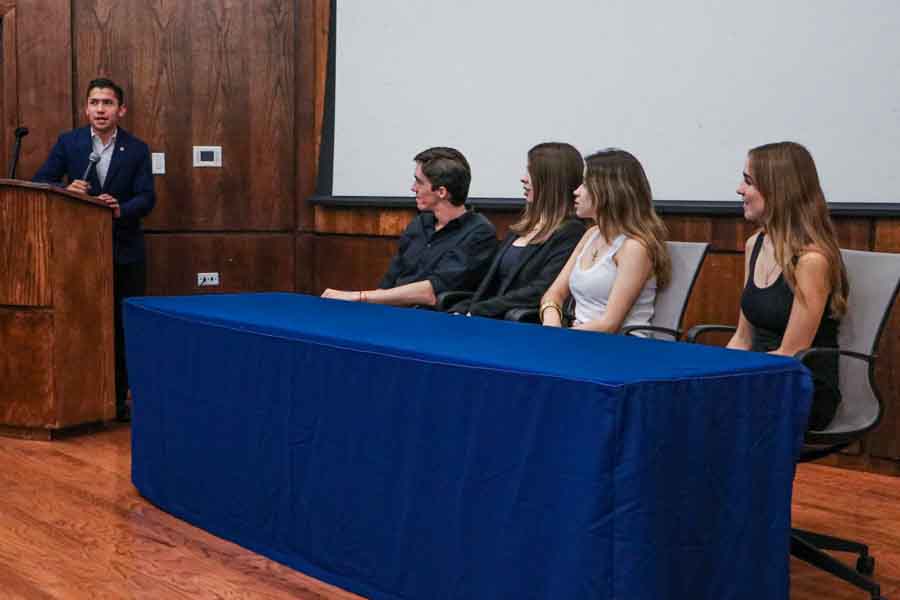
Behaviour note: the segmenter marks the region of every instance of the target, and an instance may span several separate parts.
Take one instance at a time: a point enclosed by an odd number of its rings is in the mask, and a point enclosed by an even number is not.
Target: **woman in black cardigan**
[[[522,178],[526,206],[521,219],[511,227],[488,272],[472,298],[458,303],[450,308],[449,312],[496,318],[503,318],[511,308],[537,308],[543,294],[556,277],[585,231],[585,225],[574,217],[573,193],[582,181],[584,162],[578,151],[570,144],[550,142],[537,145],[528,152],[527,174]]]

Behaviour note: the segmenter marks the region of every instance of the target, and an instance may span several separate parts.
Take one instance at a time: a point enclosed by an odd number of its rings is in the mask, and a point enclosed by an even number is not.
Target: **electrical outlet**
[[[219,272],[208,272],[206,273],[197,273],[197,287],[212,286],[219,286]]]

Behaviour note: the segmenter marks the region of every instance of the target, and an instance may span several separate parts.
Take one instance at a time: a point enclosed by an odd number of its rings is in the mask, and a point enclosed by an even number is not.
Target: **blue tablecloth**
[[[713,348],[327,300],[293,293],[130,299],[125,306],[127,356],[134,399],[133,480],[142,495],[165,510],[207,530],[329,582],[374,599],[567,599],[592,598],[776,599],[789,597],[789,520],[794,461],[807,420],[811,387],[808,372],[793,359]]]

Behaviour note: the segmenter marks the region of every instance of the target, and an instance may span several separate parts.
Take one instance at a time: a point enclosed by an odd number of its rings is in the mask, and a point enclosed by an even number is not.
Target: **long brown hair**
[[[797,295],[801,302],[805,301],[800,290],[796,289],[796,259],[812,247],[824,254],[829,264],[829,282],[831,286],[831,307],[834,318],[846,313],[849,284],[836,239],[835,232],[813,158],[805,147],[795,142],[777,142],[753,148],[749,153],[749,168],[755,186],[763,197],[765,205],[761,225],[772,241],[776,262],[781,268],[788,285]]]
[[[597,224],[607,241],[619,232],[639,241],[646,249],[650,257],[659,289],[664,289],[671,279],[671,260],[665,242],[668,235],[666,226],[655,212],[650,185],[643,168],[637,158],[627,151],[612,148],[597,152],[587,157],[584,183],[590,193],[597,216]]]
[[[573,192],[581,185],[584,167],[584,162],[579,152],[571,144],[555,142],[537,144],[528,153],[528,170],[534,195],[532,202],[527,203],[521,219],[509,228],[514,232],[523,236],[540,224],[539,228],[531,242],[543,242],[567,219],[574,215]]]

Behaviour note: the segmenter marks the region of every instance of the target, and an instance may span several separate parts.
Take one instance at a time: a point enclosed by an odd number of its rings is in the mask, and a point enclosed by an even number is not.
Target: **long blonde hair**
[[[597,226],[608,241],[617,233],[623,233],[628,237],[638,240],[646,249],[650,257],[657,282],[658,289],[664,289],[671,280],[671,260],[665,242],[668,235],[667,228],[653,208],[651,188],[643,168],[637,158],[627,151],[612,148],[599,151],[587,157],[584,183],[593,201],[597,217]]]
[[[835,232],[813,158],[805,147],[795,142],[777,142],[753,148],[748,154],[750,174],[765,203],[761,226],[770,237],[774,250],[775,260],[782,270],[786,281],[801,302],[805,302],[801,291],[796,288],[796,260],[812,246],[824,254],[829,264],[829,282],[831,286],[831,303],[832,315],[837,318],[846,313],[849,285],[837,242]]]
[[[528,171],[534,195],[532,202],[528,203],[520,220],[509,228],[518,235],[525,235],[540,224],[540,228],[535,234],[531,241],[540,242],[545,241],[567,219],[572,217],[574,206],[572,200],[574,191],[581,185],[584,166],[584,162],[579,152],[571,144],[555,142],[537,144],[528,153]]]

